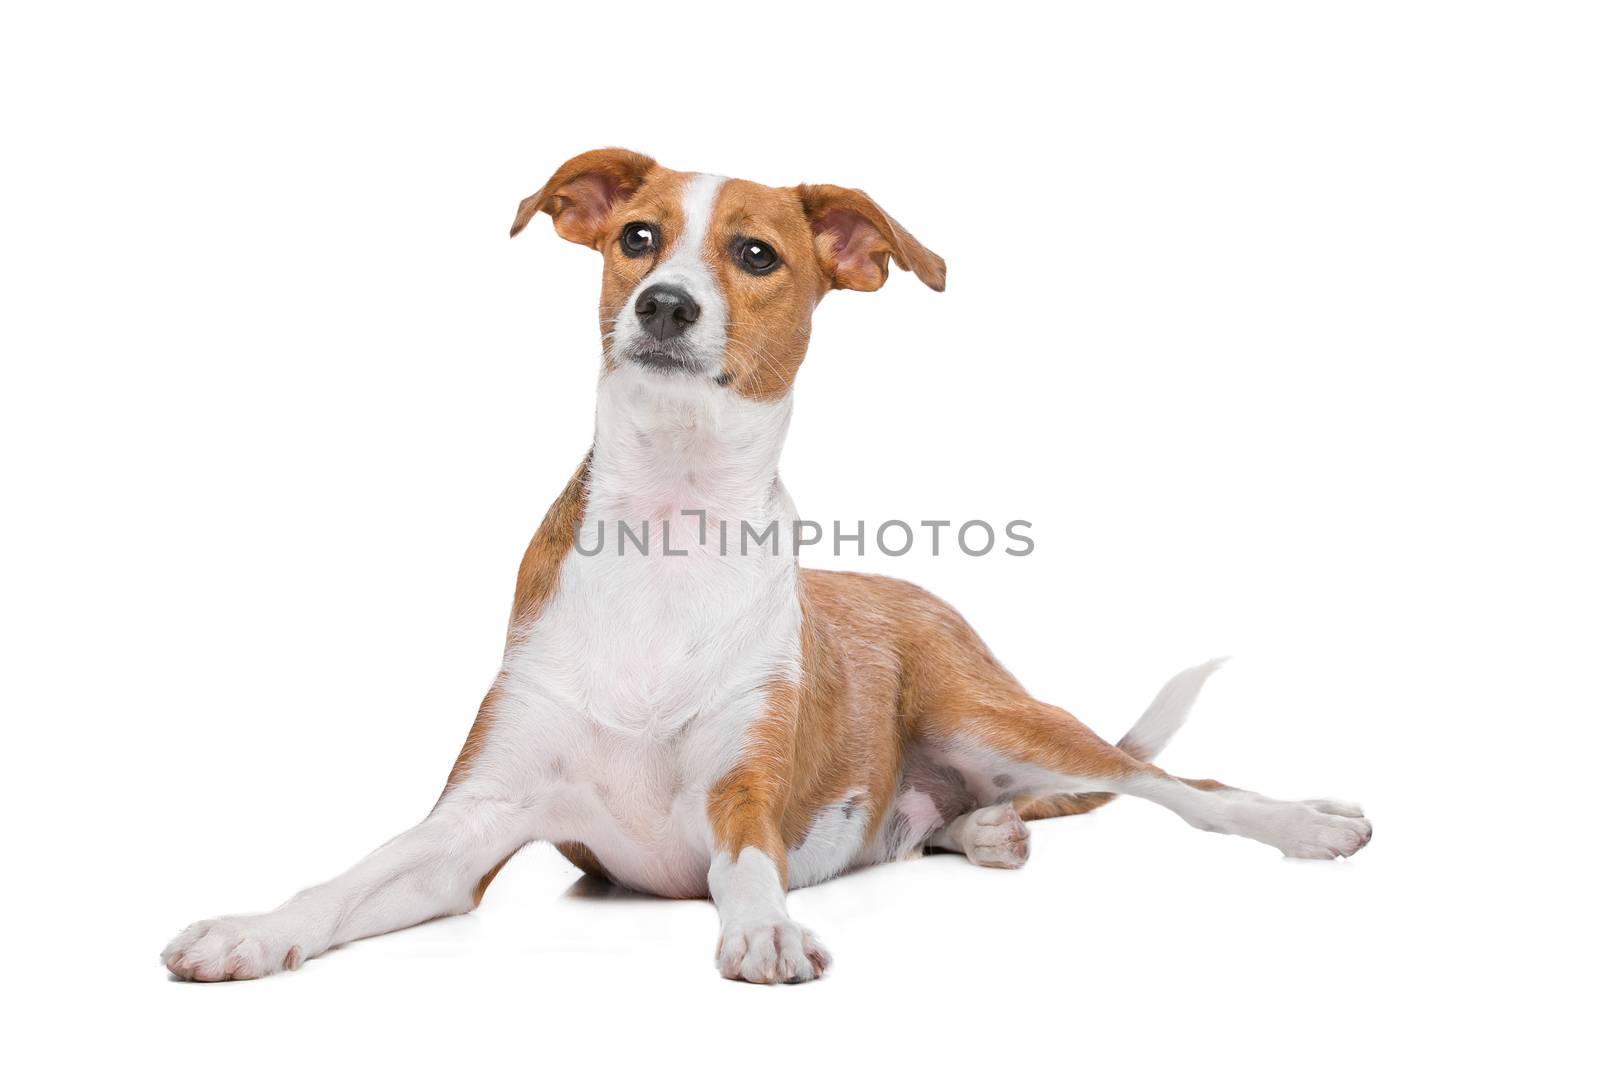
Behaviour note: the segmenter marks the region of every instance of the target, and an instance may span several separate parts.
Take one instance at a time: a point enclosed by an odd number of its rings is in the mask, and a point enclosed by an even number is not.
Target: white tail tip
[[[1155,696],[1150,706],[1117,745],[1139,760],[1152,760],[1167,744],[1186,719],[1206,680],[1227,661],[1227,657],[1220,657],[1181,671],[1167,682]]]

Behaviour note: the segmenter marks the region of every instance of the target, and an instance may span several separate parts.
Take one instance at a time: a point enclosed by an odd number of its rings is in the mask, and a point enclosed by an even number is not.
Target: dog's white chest
[[[694,396],[665,404],[656,391],[640,396],[618,385],[602,390],[602,415],[576,547],[563,561],[555,592],[532,625],[512,639],[499,686],[509,714],[502,730],[516,754],[508,771],[512,792],[536,807],[553,840],[584,843],[619,882],[664,895],[702,895],[712,850],[706,795],[733,767],[775,680],[798,678],[801,616],[792,539],[793,509],[775,476],[776,451],[749,447],[748,441],[769,438],[788,412]],[[750,552],[740,538],[746,521],[762,531],[774,523],[778,538]],[[725,475],[741,462],[772,463],[766,473]]]
[[[775,676],[792,674],[798,655],[799,608],[794,589],[773,566],[747,567],[681,557],[572,557],[565,564],[557,593],[536,624],[509,652],[500,685],[509,708],[514,709],[517,757],[528,761],[521,788],[539,808],[555,839],[577,841],[590,848],[617,881],[661,895],[701,895],[712,850],[705,798],[716,782],[734,766],[750,725],[764,712],[766,684]]]

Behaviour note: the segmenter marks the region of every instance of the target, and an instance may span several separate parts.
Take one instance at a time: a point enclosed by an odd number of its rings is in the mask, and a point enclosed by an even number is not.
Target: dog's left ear
[[[795,187],[815,237],[818,255],[835,288],[872,291],[881,287],[887,279],[889,258],[902,269],[911,270],[934,291],[944,291],[946,272],[944,260],[921,244],[863,192],[830,185],[803,185]]]
[[[622,149],[608,148],[582,153],[563,164],[538,192],[522,200],[510,231],[512,238],[519,234],[537,213],[543,211],[551,214],[557,234],[568,240],[598,249],[612,208],[617,202],[628,199],[638,190],[656,164],[650,157]]]

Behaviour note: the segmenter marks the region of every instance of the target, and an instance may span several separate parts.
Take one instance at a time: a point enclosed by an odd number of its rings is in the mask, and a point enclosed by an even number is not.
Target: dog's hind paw
[[[962,841],[965,854],[971,862],[983,866],[1013,869],[1022,867],[1030,856],[1030,830],[1010,803],[977,810],[970,815]]]
[[[1030,830],[1011,803],[1002,803],[968,812],[935,833],[930,842],[933,847],[964,854],[972,862],[982,866],[1010,869],[1021,868],[1030,856]]]
[[[1359,807],[1329,800],[1284,803],[1285,811],[1278,815],[1279,838],[1271,842],[1289,858],[1326,860],[1349,857],[1366,846],[1372,838],[1372,826]]]

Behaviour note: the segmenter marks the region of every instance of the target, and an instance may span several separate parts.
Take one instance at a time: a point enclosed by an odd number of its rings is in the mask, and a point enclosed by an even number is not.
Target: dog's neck
[[[623,520],[674,518],[684,510],[705,510],[715,519],[735,522],[771,518],[783,505],[778,466],[792,408],[791,394],[773,402],[754,401],[702,378],[674,378],[649,370],[627,366],[606,372],[599,384],[589,500],[590,513]]]

